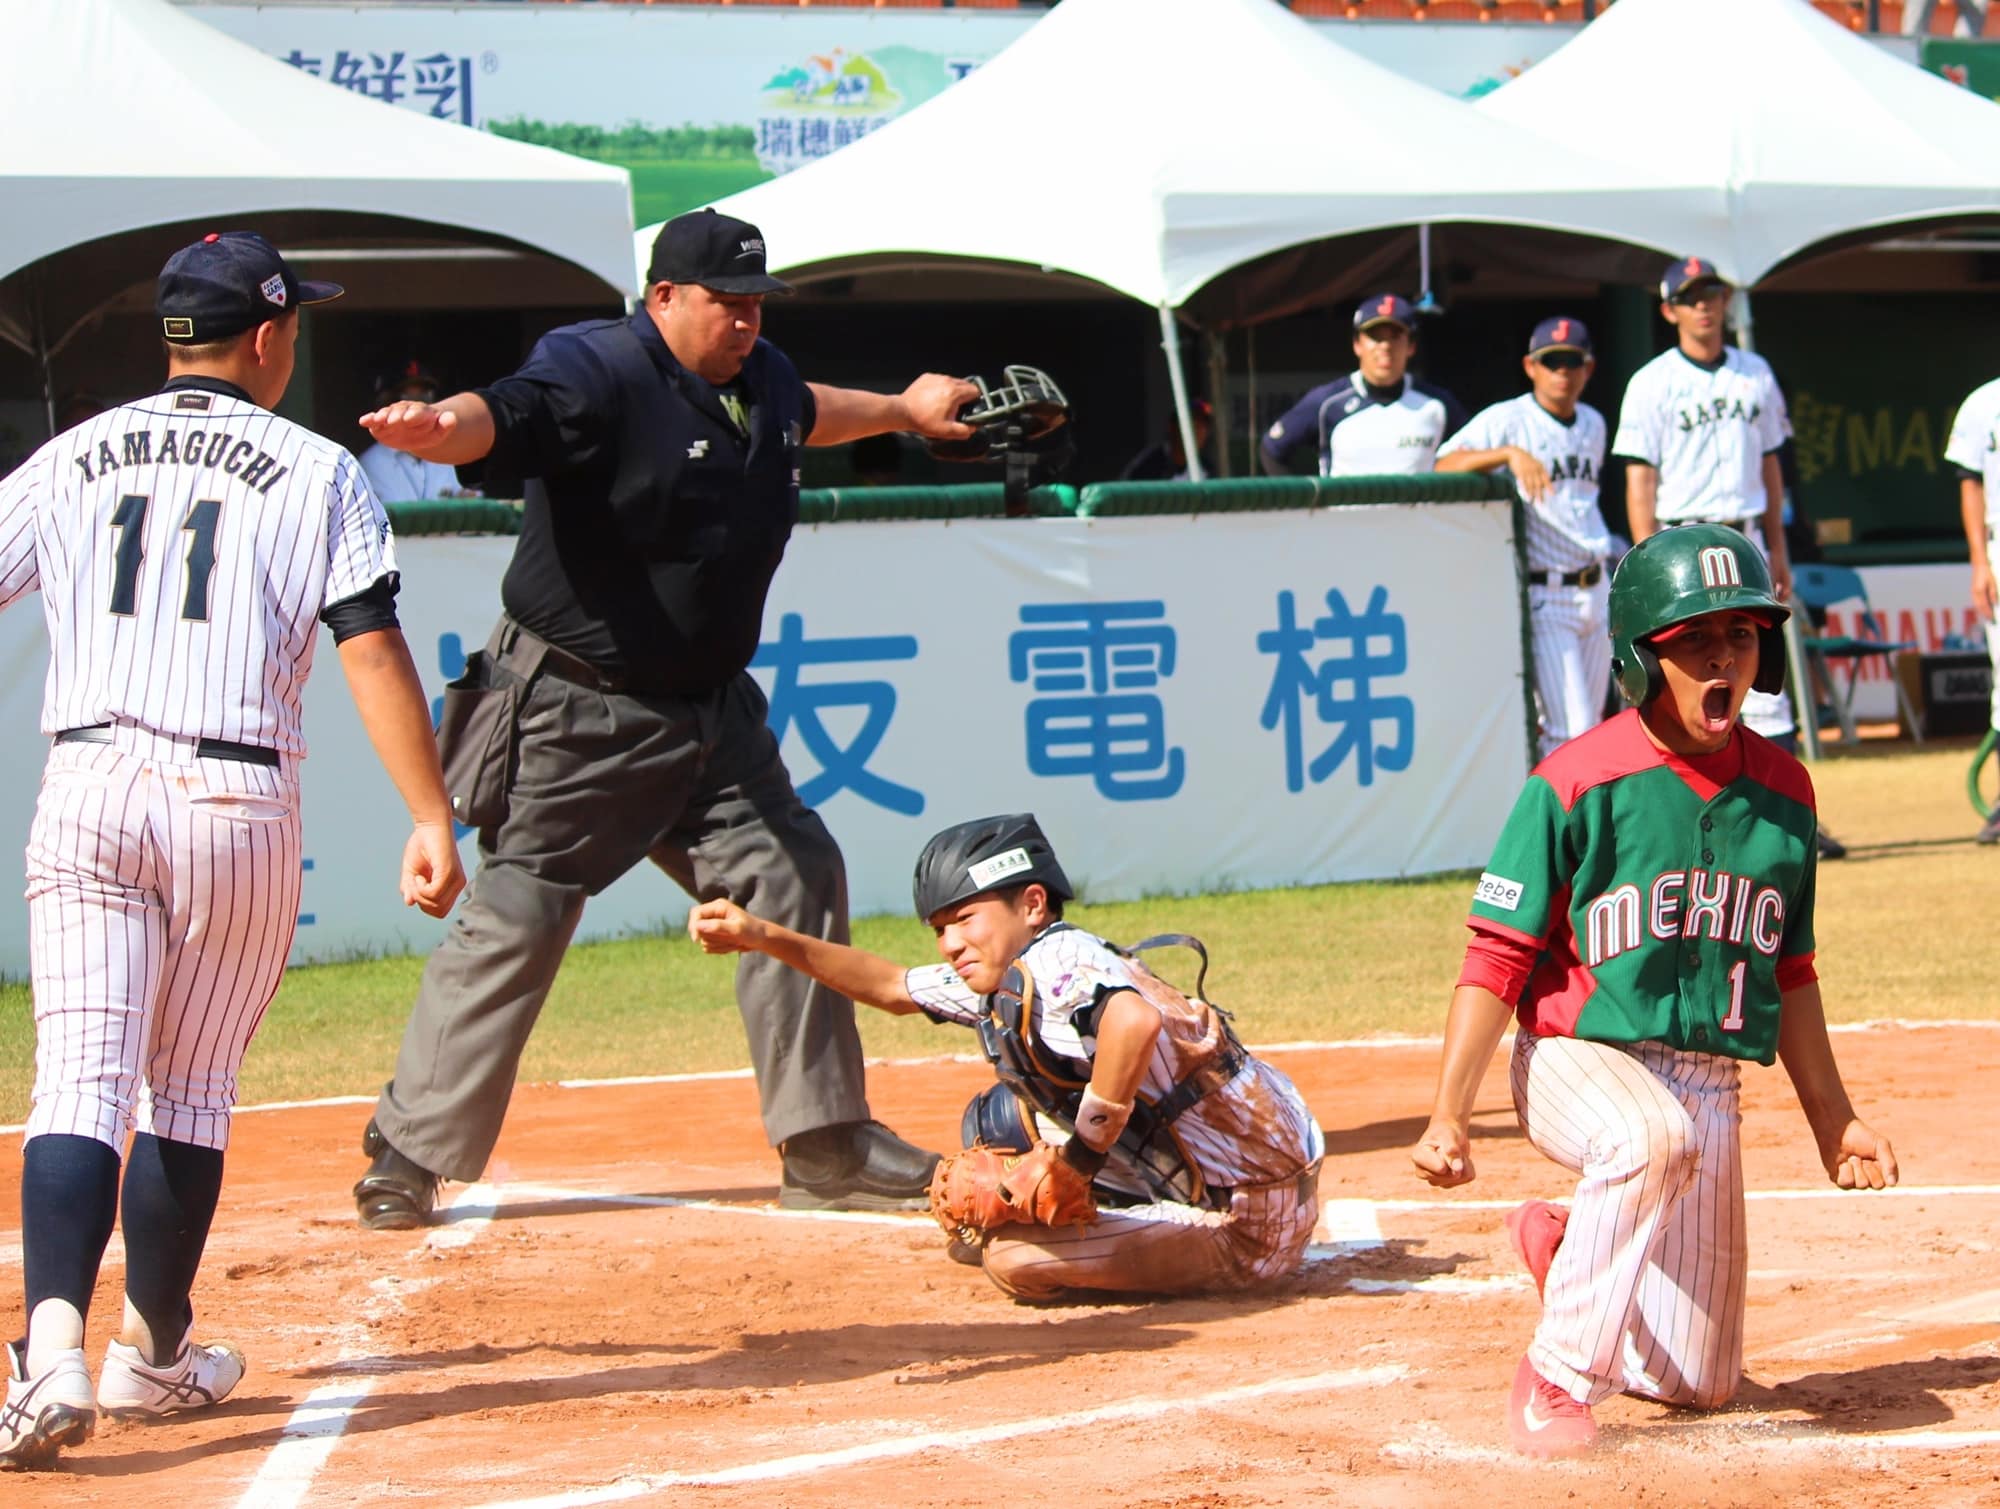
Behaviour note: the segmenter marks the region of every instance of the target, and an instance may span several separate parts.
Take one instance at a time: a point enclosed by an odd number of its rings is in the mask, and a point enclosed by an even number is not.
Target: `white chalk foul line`
[[[1251,1045],[1251,1051],[1259,1055],[1442,1046],[1442,1035],[1379,1035],[1356,1039],[1310,1040]],[[556,1086],[566,1090],[738,1080],[752,1077],[751,1068],[658,1075],[558,1080]],[[1886,1019],[1828,1026],[1832,1033],[1860,1033],[1889,1031],[2000,1030],[2000,1020],[1920,1020]],[[378,1096],[369,1093],[237,1106],[231,1114],[239,1115],[288,1110],[329,1108],[377,1104]],[[866,1060],[867,1067],[920,1067],[933,1064],[965,1064],[985,1061],[973,1054],[941,1054],[906,1058]],[[25,1124],[0,1124],[0,1136],[24,1133]]]
[[[347,1421],[373,1387],[374,1380],[365,1377],[328,1384],[310,1392],[292,1414],[275,1445],[237,1503],[237,1509],[293,1509],[302,1502],[345,1429]]]
[[[292,1413],[273,1448],[238,1501],[235,1509],[298,1509],[340,1439],[350,1418],[374,1387],[375,1379],[360,1375],[324,1385],[310,1392]],[[463,1246],[488,1224],[476,1213],[464,1221],[426,1233],[425,1247]],[[491,1208],[499,1196],[492,1186],[476,1183],[463,1188],[449,1208],[455,1212],[461,1202]],[[388,1309],[381,1289],[361,1319]],[[358,1371],[367,1365],[367,1359],[343,1358],[335,1367],[354,1362]]]
[[[990,1444],[1011,1442],[1026,1436],[1077,1429],[1131,1419],[1152,1419],[1163,1415],[1223,1408],[1254,1399],[1388,1385],[1410,1375],[1403,1365],[1391,1364],[1364,1369],[1340,1370],[1296,1378],[1271,1380],[1191,1397],[1137,1399],[1084,1411],[953,1431],[928,1432],[864,1442],[835,1451],[806,1453],[707,1472],[651,1474],[625,1478],[608,1485],[535,1498],[497,1501],[483,1509],[575,1509],[685,1486],[718,1486],[793,1478],[855,1465],[912,1456],[931,1451],[959,1451]]]

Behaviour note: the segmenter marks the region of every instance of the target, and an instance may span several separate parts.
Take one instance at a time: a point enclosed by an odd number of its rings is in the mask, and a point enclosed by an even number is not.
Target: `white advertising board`
[[[915,854],[933,830],[989,811],[1034,810],[1084,896],[1092,900],[1414,874],[1479,865],[1527,772],[1521,636],[1509,508],[1498,505],[1340,507],[1309,512],[1076,520],[849,523],[797,531],[771,597],[757,666],[794,780],[843,845],[857,914],[906,909]],[[324,639],[306,705],[305,886],[294,962],[429,948],[444,926],[398,905],[393,881],[407,822],[368,746]],[[403,623],[432,696],[491,630],[511,539],[415,538],[399,541]],[[41,614],[28,602],[0,618],[0,714],[19,730],[37,727],[46,653]],[[580,936],[608,936],[678,923],[687,898],[650,868],[627,876],[589,904]],[[45,744],[30,732],[0,753],[0,841],[22,854]],[[25,906],[0,906],[0,972],[26,973]]]

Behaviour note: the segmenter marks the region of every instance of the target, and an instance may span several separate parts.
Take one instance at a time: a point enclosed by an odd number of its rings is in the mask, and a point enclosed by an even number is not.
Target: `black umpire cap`
[[[160,274],[156,291],[156,308],[165,341],[178,345],[199,345],[232,337],[303,305],[321,303],[341,296],[344,290],[339,284],[299,279],[271,243],[257,233],[237,231],[211,234],[172,255]]]
[[[758,227],[707,208],[681,215],[664,223],[654,243],[647,282],[693,283],[724,294],[790,294],[793,287],[767,273],[765,242]]]

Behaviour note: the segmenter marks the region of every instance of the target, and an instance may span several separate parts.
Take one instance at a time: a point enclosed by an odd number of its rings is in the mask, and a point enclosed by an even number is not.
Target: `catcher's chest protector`
[[[1096,1184],[1137,1199],[1204,1204],[1204,1180],[1173,1132],[1173,1123],[1203,1097],[1238,1074],[1248,1058],[1226,1016],[1211,1004],[1185,996],[1147,970],[1134,956],[1144,949],[1172,944],[1186,945],[1200,954],[1204,980],[1208,958],[1202,944],[1190,935],[1174,934],[1152,937],[1128,949],[1108,945],[1132,962],[1136,989],[1163,1011],[1165,1033],[1194,1049],[1196,1065],[1164,1096],[1141,1089],[1132,1114]],[[1025,955],[1010,968],[1000,988],[986,998],[987,1013],[978,1027],[981,1045],[999,1080],[1072,1134],[1081,1098],[1092,1071],[1092,1063],[1055,1053],[1038,1035],[1034,978]],[[1095,1018],[1101,1000],[1076,1013],[1075,1021],[1083,1035],[1095,1037]]]

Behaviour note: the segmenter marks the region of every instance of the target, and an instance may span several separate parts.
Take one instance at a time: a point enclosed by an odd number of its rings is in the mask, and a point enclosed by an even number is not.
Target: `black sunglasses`
[[[1539,355],[1536,359],[1541,366],[1552,371],[1563,371],[1580,369],[1585,365],[1588,359],[1583,353],[1574,351],[1550,351]]]

